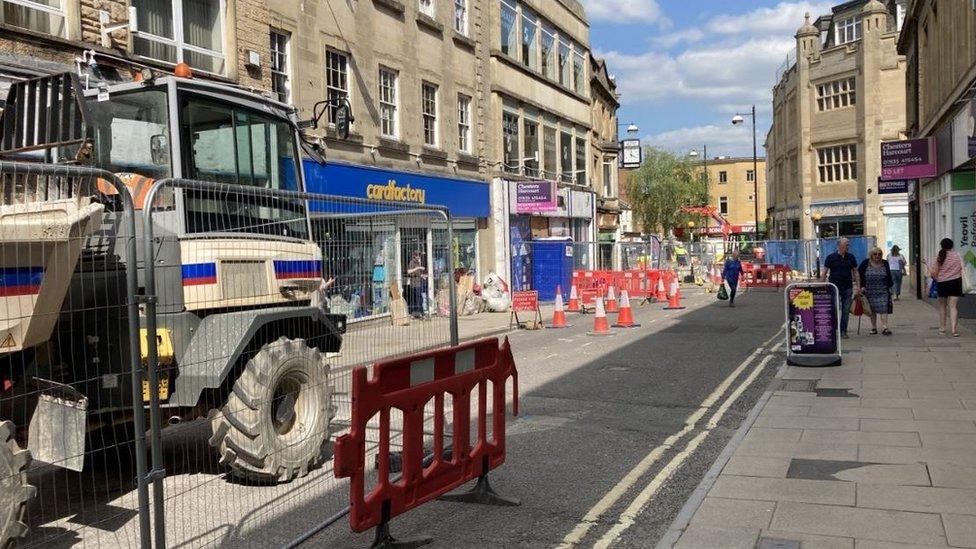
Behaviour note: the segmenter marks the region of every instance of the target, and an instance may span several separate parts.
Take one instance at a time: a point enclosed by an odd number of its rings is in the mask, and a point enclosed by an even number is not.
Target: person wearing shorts
[[[954,242],[948,238],[944,238],[940,243],[940,251],[934,263],[929,269],[929,273],[936,283],[940,317],[940,328],[939,333],[945,335],[947,328],[947,322],[953,337],[959,337],[958,328],[958,301],[963,295],[962,273],[963,265],[961,256],[954,249]]]

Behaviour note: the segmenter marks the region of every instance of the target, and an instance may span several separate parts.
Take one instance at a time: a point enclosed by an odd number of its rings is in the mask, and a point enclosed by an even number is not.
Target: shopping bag
[[[726,300],[730,297],[725,283],[723,282],[720,286],[717,292],[717,298],[720,300]]]
[[[870,302],[866,296],[860,294],[859,298],[861,301],[862,310],[864,315],[868,315],[869,316],[873,314],[873,310],[871,306]]]
[[[932,279],[929,291],[929,298],[935,299],[938,298],[938,292],[937,283],[935,279]]]
[[[862,316],[864,313],[863,304],[861,296],[855,296],[852,302],[851,306],[850,313],[855,316]]]

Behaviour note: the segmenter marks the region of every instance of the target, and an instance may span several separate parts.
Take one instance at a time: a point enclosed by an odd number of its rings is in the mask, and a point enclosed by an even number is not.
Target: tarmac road
[[[578,546],[653,547],[774,375],[781,353],[768,357],[783,319],[781,291],[753,291],[741,296],[735,310],[697,290],[685,290],[684,311],[664,311],[659,303],[634,308],[640,326],[604,338],[587,336],[593,316],[570,315],[571,328],[563,330],[521,331],[510,336],[520,376],[521,415],[508,421],[508,461],[489,475],[493,488],[502,495],[521,499],[520,507],[497,507],[434,501],[391,521],[391,531],[400,540],[424,534],[434,537],[433,548]],[[273,486],[248,485],[229,480],[206,443],[210,432],[205,420],[183,424],[164,437],[167,546],[282,547],[337,512],[348,502],[348,483],[333,478],[330,463],[292,483]],[[32,505],[29,519],[33,532],[26,546],[138,546],[138,525],[130,470],[110,470],[119,482],[107,483],[104,478],[57,472],[38,475],[34,481],[46,495]],[[351,534],[347,517],[309,539],[302,547],[369,547],[373,533]]]

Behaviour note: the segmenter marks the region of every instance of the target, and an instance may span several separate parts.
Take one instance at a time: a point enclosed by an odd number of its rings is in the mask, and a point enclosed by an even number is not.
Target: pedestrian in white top
[[[893,300],[898,300],[901,292],[903,277],[907,274],[906,271],[907,262],[904,257],[900,253],[900,246],[894,245],[891,249],[888,259],[889,267],[894,284],[893,289]]]

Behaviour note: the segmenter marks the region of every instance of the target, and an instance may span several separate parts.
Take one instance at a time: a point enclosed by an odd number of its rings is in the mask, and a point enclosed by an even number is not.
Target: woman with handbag
[[[888,315],[891,314],[893,308],[891,291],[894,284],[889,264],[884,258],[883,252],[879,247],[875,247],[870,250],[868,259],[864,260],[859,267],[859,276],[862,281],[861,294],[857,299],[866,299],[870,310],[864,310],[870,316],[872,327],[870,334],[874,335],[878,334],[878,321],[880,316],[883,335],[891,335],[888,325]]]
[[[958,314],[957,307],[959,299],[963,296],[962,273],[962,258],[954,249],[954,242],[948,238],[944,238],[940,243],[940,251],[936,259],[935,265],[929,267],[929,273],[936,285],[940,316],[940,328],[939,332],[942,336],[946,333],[947,317],[951,328],[952,337],[959,337],[958,328]]]
[[[731,253],[731,257],[727,258],[724,264],[722,275],[723,280],[728,286],[729,307],[735,307],[734,301],[736,294],[739,279],[742,273],[742,265],[739,256],[740,254],[738,249],[733,249]]]

